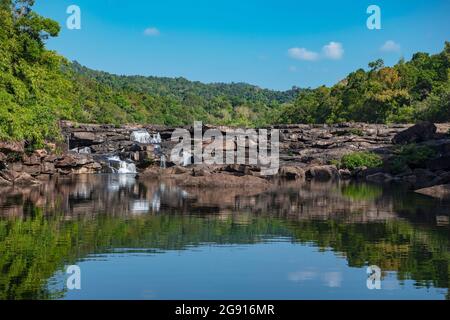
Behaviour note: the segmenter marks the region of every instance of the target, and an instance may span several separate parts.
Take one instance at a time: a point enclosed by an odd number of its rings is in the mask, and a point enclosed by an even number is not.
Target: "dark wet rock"
[[[104,142],[104,139],[99,135],[94,132],[88,132],[82,131],[80,132],[73,132],[70,138],[71,140],[71,148],[74,147],[78,147],[91,146],[95,144],[100,144]]]
[[[427,169],[418,168],[418,169],[413,170],[413,173],[416,178],[416,180],[414,186],[415,189],[423,188],[431,186],[433,181],[436,177],[434,173]]]
[[[391,141],[395,144],[404,144],[421,142],[429,140],[434,138],[435,134],[436,134],[437,128],[433,123],[424,121],[420,122],[404,131],[397,133]]]
[[[279,169],[279,177],[284,178],[288,180],[304,180],[306,175],[305,176],[305,172],[302,168],[293,166],[287,166]]]
[[[446,156],[441,157],[428,161],[426,164],[426,168],[427,168],[434,171],[450,169],[450,155],[448,155]]]
[[[339,169],[339,177],[344,180],[347,180],[352,178],[352,172],[350,170],[346,169]]]
[[[392,181],[393,179],[393,178],[390,174],[381,172],[379,172],[377,173],[371,174],[367,176],[366,177],[366,181],[370,182],[379,183],[387,183]]]

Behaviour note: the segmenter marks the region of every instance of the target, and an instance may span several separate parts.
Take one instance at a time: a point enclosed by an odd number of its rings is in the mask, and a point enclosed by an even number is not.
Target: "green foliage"
[[[0,5],[0,139],[26,140],[33,147],[42,147],[45,141],[59,139],[59,120],[119,125],[127,123],[145,123],[164,124],[177,126],[191,124],[196,120],[212,124],[238,126],[262,126],[280,123],[333,123],[347,121],[359,121],[375,123],[398,122],[412,122],[419,119],[441,122],[450,120],[450,42],[446,42],[444,50],[438,54],[416,53],[408,63],[402,60],[392,67],[386,67],[381,59],[369,63],[369,72],[361,69],[351,73],[342,81],[330,88],[324,86],[314,89],[300,89],[295,87],[287,91],[274,91],[242,83],[221,83],[205,84],[180,78],[171,78],[132,76],[120,76],[89,69],[75,62],[69,63],[61,56],[45,48],[45,40],[58,35],[60,27],[55,21],[41,16],[32,11],[33,0],[1,0]]]
[[[369,72],[361,69],[351,73],[342,81],[330,88],[322,87],[312,90],[302,91],[294,102],[289,102],[281,106],[280,110],[275,110],[268,122],[283,123],[332,123],[352,121],[375,123],[410,123],[419,120],[427,120],[435,122],[450,121],[450,42],[446,42],[444,50],[440,54],[431,55],[424,53],[416,53],[408,63],[402,59],[392,67],[386,67],[383,61],[379,60],[369,63]]]
[[[379,155],[369,152],[357,152],[349,154],[343,156],[340,163],[341,167],[351,170],[362,167],[373,168],[381,167],[383,163],[382,159]]]
[[[394,157],[391,161],[391,170],[395,173],[403,172],[409,167],[411,168],[424,167],[426,162],[436,156],[436,152],[431,148],[427,146],[421,146],[414,144],[410,144],[408,145],[402,146],[395,150]]]
[[[56,36],[59,32],[59,25],[52,20],[42,17],[31,11],[30,7],[34,1],[2,1],[0,8],[0,139],[26,139],[30,145],[41,146],[46,139],[53,138],[58,135],[57,121],[59,117],[59,110],[63,109],[70,104],[65,101],[67,90],[71,85],[61,72],[60,67],[65,60],[53,52],[45,50],[44,41],[49,37]]]

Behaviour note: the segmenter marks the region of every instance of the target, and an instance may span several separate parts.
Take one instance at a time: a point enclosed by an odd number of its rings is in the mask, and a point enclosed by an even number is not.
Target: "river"
[[[0,299],[449,299],[450,260],[449,203],[418,195],[399,188],[346,182],[322,183],[280,183],[265,192],[254,193],[250,190],[182,189],[170,183],[136,180],[133,175],[106,174],[102,175],[83,175],[51,181],[36,187],[0,189]],[[70,275],[65,272],[68,265],[78,265],[81,289],[74,289],[67,286]],[[377,266],[381,272],[377,285],[368,280],[368,266]]]

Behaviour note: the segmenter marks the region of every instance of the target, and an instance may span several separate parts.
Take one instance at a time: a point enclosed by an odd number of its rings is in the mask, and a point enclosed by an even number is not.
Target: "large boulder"
[[[278,176],[280,177],[289,180],[301,180],[305,179],[305,171],[301,168],[293,166],[287,166],[280,168]]]
[[[306,171],[306,176],[308,179],[312,179],[316,180],[325,181],[338,178],[339,177],[339,173],[337,168],[333,165],[325,165],[321,166],[314,166],[310,168]]]
[[[376,173],[366,176],[366,181],[370,182],[379,183],[387,183],[392,181],[393,179],[393,177],[389,174],[381,172],[377,172],[379,173]]]
[[[78,132],[73,132],[70,138],[70,141],[71,147],[78,147],[91,146],[96,144],[100,144],[104,142],[104,138],[100,135],[95,132],[80,131]]]
[[[23,153],[24,151],[24,144],[23,142],[5,141],[0,141],[0,151],[1,151],[7,154],[8,153]]]
[[[398,133],[393,137],[392,142],[395,144],[404,144],[420,142],[426,141],[431,139],[436,135],[437,127],[433,123],[425,121],[419,123],[405,130]]]

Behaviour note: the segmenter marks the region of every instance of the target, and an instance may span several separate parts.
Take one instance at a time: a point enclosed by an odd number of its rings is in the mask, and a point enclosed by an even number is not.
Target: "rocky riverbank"
[[[381,125],[357,123],[348,123],[333,125],[283,125],[270,128],[280,130],[280,169],[277,177],[261,177],[259,167],[249,165],[181,166],[168,160],[164,163],[166,168],[161,168],[161,155],[165,155],[165,159],[170,159],[170,151],[176,142],[170,140],[174,128],[154,125],[142,126],[118,126],[79,124],[62,121],[61,128],[65,140],[57,144],[48,144],[45,149],[29,152],[24,142],[0,142],[0,185],[28,185],[57,176],[87,173],[115,172],[130,167],[132,174],[135,167],[140,179],[169,179],[174,180],[181,185],[201,187],[224,187],[265,188],[278,178],[292,180],[306,180],[359,179],[377,183],[404,183],[414,190],[450,184],[450,124],[440,124],[422,123],[415,125]],[[342,167],[339,162],[343,156],[359,152],[369,152],[377,155],[383,160],[383,165],[376,168],[360,167],[350,169]],[[430,149],[433,153],[416,161],[406,161],[399,166],[399,154],[404,146],[414,146],[412,153]],[[214,128],[225,134],[231,128],[204,126],[203,130]],[[237,145],[227,145],[223,149],[235,150]],[[156,145],[151,139],[156,139],[156,134],[160,140]],[[432,195],[447,194],[444,192],[433,192]],[[193,128],[188,126],[184,128],[193,133]],[[410,154],[412,158],[422,155]],[[425,195],[428,191],[421,190]]]

